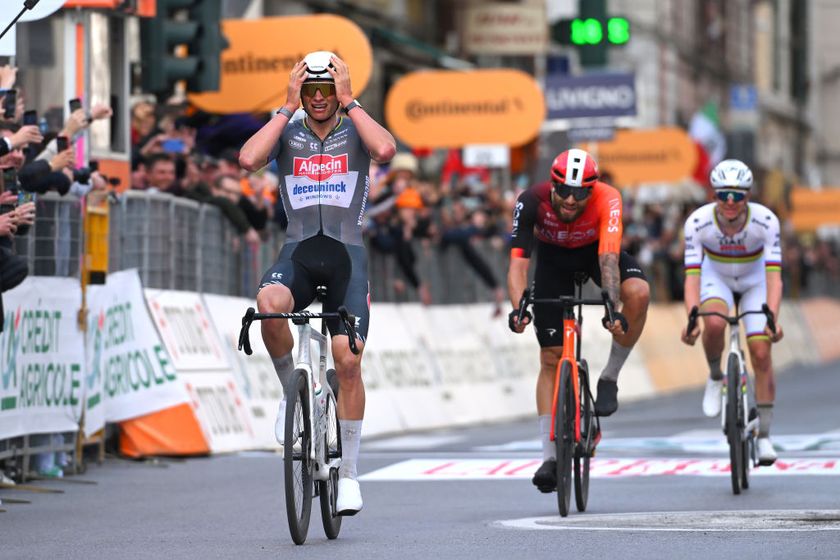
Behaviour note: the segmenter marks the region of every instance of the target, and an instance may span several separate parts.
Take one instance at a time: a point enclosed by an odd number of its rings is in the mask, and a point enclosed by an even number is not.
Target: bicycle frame
[[[735,355],[738,363],[740,383],[738,387],[734,388],[735,397],[744,399],[743,410],[749,411],[750,386],[744,353],[740,343],[740,321],[736,322],[730,322],[729,350],[727,356]],[[758,418],[755,418],[745,423],[743,437],[747,439],[756,435],[758,426]],[[721,425],[724,429],[726,425],[726,407],[722,405],[721,412]],[[728,399],[730,388],[724,384],[723,395],[723,399]],[[730,362],[728,357],[725,363]]]
[[[571,364],[573,392],[575,399],[575,443],[580,443],[581,436],[580,421],[580,403],[578,362],[580,355],[580,329],[579,322],[571,306],[563,306],[563,350],[556,369],[552,405],[550,440],[554,442],[556,437],[555,429],[561,370],[565,360]]]
[[[309,411],[308,421],[313,435],[314,444],[309,451],[309,459],[314,462],[315,468],[313,474],[315,480],[328,480],[330,469],[340,467],[341,458],[332,458],[328,463],[324,463],[323,458],[324,435],[328,429],[327,420],[320,407],[316,408],[316,398],[313,390],[315,374],[312,367],[311,342],[313,338],[319,345],[318,372],[318,379],[323,391],[332,396],[335,403],[336,399],[331,387],[326,378],[328,345],[329,340],[326,334],[326,323],[322,320],[321,332],[314,330],[307,319],[295,319],[299,334],[297,358],[295,364],[295,368],[304,371],[307,376]],[[315,411],[321,409],[321,414]]]

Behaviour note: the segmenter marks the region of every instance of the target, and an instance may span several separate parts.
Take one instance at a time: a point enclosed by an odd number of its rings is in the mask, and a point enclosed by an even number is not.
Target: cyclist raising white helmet
[[[777,216],[763,205],[749,201],[754,176],[748,166],[735,158],[721,161],[712,171],[709,179],[715,191],[716,201],[702,206],[690,215],[685,224],[685,282],[684,301],[687,312],[697,305],[705,311],[715,311],[726,314],[734,311],[736,296],[740,298],[740,311],[760,311],[765,301],[776,318],[776,334],[770,331],[762,314],[747,315],[744,319],[747,342],[756,378],[756,396],[759,419],[758,451],[760,464],[769,465],[775,461],[776,454],[769,437],[775,394],[775,385],[771,356],[771,343],[780,340],[783,334],[778,318],[782,295],[780,227]],[[708,416],[717,416],[721,410],[721,394],[724,376],[721,367],[726,322],[719,317],[707,316],[703,318],[702,342],[710,370],[703,401],[703,411]],[[692,333],[682,332],[682,341],[692,346],[701,332],[699,324]]]

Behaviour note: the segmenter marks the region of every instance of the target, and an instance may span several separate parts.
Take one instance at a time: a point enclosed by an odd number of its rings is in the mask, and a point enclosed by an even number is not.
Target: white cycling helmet
[[[328,72],[327,68],[332,67],[331,58],[336,55],[329,51],[315,51],[306,55],[303,60],[306,66],[307,74],[305,81],[334,81],[332,75]]]
[[[710,182],[715,189],[730,188],[736,188],[749,190],[753,183],[753,175],[748,166],[741,161],[736,159],[728,159],[722,161],[714,167],[710,175]]]

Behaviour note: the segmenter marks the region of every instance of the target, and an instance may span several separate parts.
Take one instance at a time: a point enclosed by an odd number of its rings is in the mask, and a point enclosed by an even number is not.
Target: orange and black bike
[[[574,477],[576,507],[579,512],[585,511],[588,498],[590,460],[600,439],[600,427],[598,418],[595,414],[593,400],[590,389],[588,364],[581,356],[582,305],[603,305],[606,312],[602,322],[611,324],[617,317],[622,323],[622,327],[627,330],[626,319],[616,313],[606,291],[601,292],[601,299],[582,299],[582,287],[588,277],[579,272],[575,276],[576,296],[564,296],[548,299],[532,299],[529,289],[524,291],[519,307],[519,323],[523,320],[528,306],[533,303],[559,306],[562,310],[563,324],[563,351],[556,370],[551,418],[551,440],[555,442],[557,463],[557,498],[560,515],[564,517],[569,514],[572,481]]]

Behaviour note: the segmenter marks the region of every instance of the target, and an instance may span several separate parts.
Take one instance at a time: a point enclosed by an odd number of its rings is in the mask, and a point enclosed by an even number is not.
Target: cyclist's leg
[[[531,481],[543,492],[553,491],[556,487],[556,447],[550,439],[551,427],[551,414],[557,365],[561,356],[563,339],[562,316],[559,307],[541,304],[533,304],[534,327],[540,347],[540,367],[536,387],[536,398],[539,428],[542,448],[543,462]],[[534,279],[534,298],[547,299],[574,293],[573,272],[563,269],[562,264],[569,253],[540,243]]]
[[[628,322],[628,330],[622,335],[614,335],[607,363],[599,378],[595,409],[598,416],[609,416],[618,409],[617,390],[617,382],[620,371],[642,332],[646,319],[650,296],[649,284],[637,260],[624,250],[619,255],[620,289],[620,299],[622,303],[622,311]],[[597,255],[590,259],[590,275],[600,287],[601,275]]]
[[[771,342],[764,332],[766,321],[764,315],[752,314],[744,317],[744,322],[751,362],[755,375],[755,394],[759,423],[759,457],[763,463],[772,463],[777,456],[769,440],[770,427],[772,420],[775,397],[775,381],[772,363]],[[744,291],[741,301],[741,311],[760,310],[762,305],[766,300],[766,283],[763,269],[760,275],[756,274],[756,284],[750,288]]]
[[[706,416],[713,417],[721,413],[721,397],[724,375],[721,366],[725,342],[726,321],[720,317],[703,317],[703,330],[701,338],[710,373],[706,383],[703,401],[703,411]],[[701,271],[701,283],[700,306],[701,310],[727,314],[730,309],[734,309],[734,297],[732,288],[710,267],[705,264],[709,261],[704,261]]]
[[[296,305],[307,307],[315,295],[309,283],[305,269],[293,259],[300,244],[290,244],[283,247],[275,265],[265,273],[259,287],[257,302],[259,313],[283,313],[295,310]],[[261,330],[263,339],[285,394],[290,379],[294,371],[294,361],[292,356],[293,340],[287,320],[275,319],[261,321]],[[285,414],[285,397],[280,400],[275,425],[275,437],[281,444],[284,438]]]
[[[369,311],[370,299],[367,272],[367,254],[364,247],[337,244],[330,248],[333,264],[329,272],[327,299],[324,306],[325,311],[334,311],[342,304],[356,318],[355,333],[347,333],[342,323],[336,319],[327,322],[332,338],[331,347],[340,388],[337,408],[341,431],[342,459],[339,475],[337,509],[342,515],[353,515],[362,509],[363,503],[357,478],[357,464],[365,406],[365,390],[362,377],[361,364],[369,323]],[[358,355],[352,353],[349,346],[348,336],[354,336],[359,351]]]

